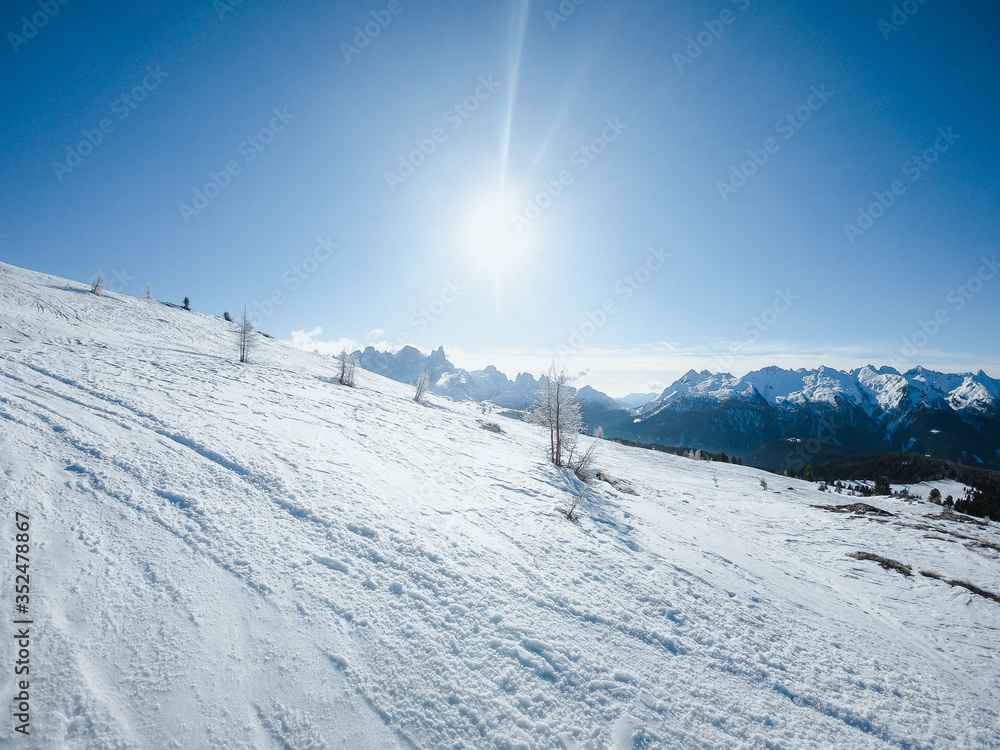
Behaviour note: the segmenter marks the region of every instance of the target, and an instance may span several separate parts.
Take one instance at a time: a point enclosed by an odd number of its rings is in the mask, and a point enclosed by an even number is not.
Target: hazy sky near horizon
[[[84,281],[102,268],[116,290],[140,296],[148,282],[156,296],[220,315],[249,304],[262,331],[329,352],[345,345],[444,347],[456,365],[540,372],[555,354],[612,395],[657,389],[692,367],[740,374],[764,365],[857,367],[868,363],[1000,374],[1000,269],[997,264],[1000,217],[1000,7],[990,2],[688,2],[445,2],[401,0],[348,3],[182,0],[99,3],[14,0],[1,13],[0,261]]]

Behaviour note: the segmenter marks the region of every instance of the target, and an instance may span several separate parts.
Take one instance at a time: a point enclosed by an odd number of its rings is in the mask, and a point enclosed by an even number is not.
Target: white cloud
[[[339,355],[343,350],[354,351],[364,347],[357,342],[349,338],[341,338],[327,341],[319,340],[323,332],[322,327],[317,327],[309,331],[299,330],[291,332],[291,345],[297,348],[331,356]]]

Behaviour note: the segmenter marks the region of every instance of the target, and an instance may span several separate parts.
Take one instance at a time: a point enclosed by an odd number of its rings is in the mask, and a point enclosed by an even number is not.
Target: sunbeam
[[[530,0],[522,0],[516,22],[516,28],[513,46],[514,53],[511,60],[511,68],[509,77],[510,83],[508,90],[507,108],[502,136],[500,170],[498,185],[498,190],[503,190],[506,184],[507,170],[509,160],[513,120],[521,69],[526,31],[530,7]]]

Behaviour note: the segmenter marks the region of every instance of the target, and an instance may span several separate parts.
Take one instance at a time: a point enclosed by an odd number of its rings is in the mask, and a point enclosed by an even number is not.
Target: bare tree
[[[338,358],[339,364],[339,382],[343,385],[350,387],[355,387],[355,378],[358,361],[354,355],[349,353],[344,349]]]
[[[573,397],[573,390],[569,385],[570,379],[565,369],[557,369],[554,362],[535,395],[535,399],[529,408],[527,420],[532,423],[540,425],[548,430],[550,442],[547,453],[550,462],[558,466],[565,466],[576,444],[576,437],[585,427],[581,412],[580,402]]]
[[[239,360],[242,363],[249,363],[254,341],[253,340],[254,329],[247,306],[245,305],[241,320],[237,329]]]
[[[98,296],[103,295],[107,285],[107,280],[102,271],[100,271],[92,277],[90,284],[90,292]]]
[[[576,521],[580,518],[577,510],[584,497],[585,492],[581,492],[575,499],[573,502],[564,512],[566,518],[571,521]]]
[[[419,403],[423,403],[429,389],[430,383],[430,376],[429,372],[425,371],[418,378],[415,385],[415,393],[414,400]]]
[[[153,289],[151,284],[147,284],[145,288],[146,299],[152,299],[153,297]]]

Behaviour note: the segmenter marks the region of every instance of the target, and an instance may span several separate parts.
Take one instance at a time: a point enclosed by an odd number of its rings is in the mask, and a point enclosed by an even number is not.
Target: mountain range
[[[771,366],[737,377],[731,374],[689,371],[657,396],[632,395],[619,400],[585,385],[577,391],[589,427],[602,427],[605,436],[733,454],[755,464],[780,469],[795,468],[856,454],[896,451],[910,451],[977,466],[1000,469],[1000,382],[984,373],[947,374],[917,367],[902,373],[892,368],[867,366],[848,371],[826,368],[789,370]],[[394,354],[369,348],[355,353],[364,368],[401,382],[413,383],[424,370],[432,374],[432,392],[458,400],[487,401],[512,411],[525,409],[543,380],[522,372],[512,380],[492,366],[472,372],[454,366],[439,347],[428,356],[409,346]]]

